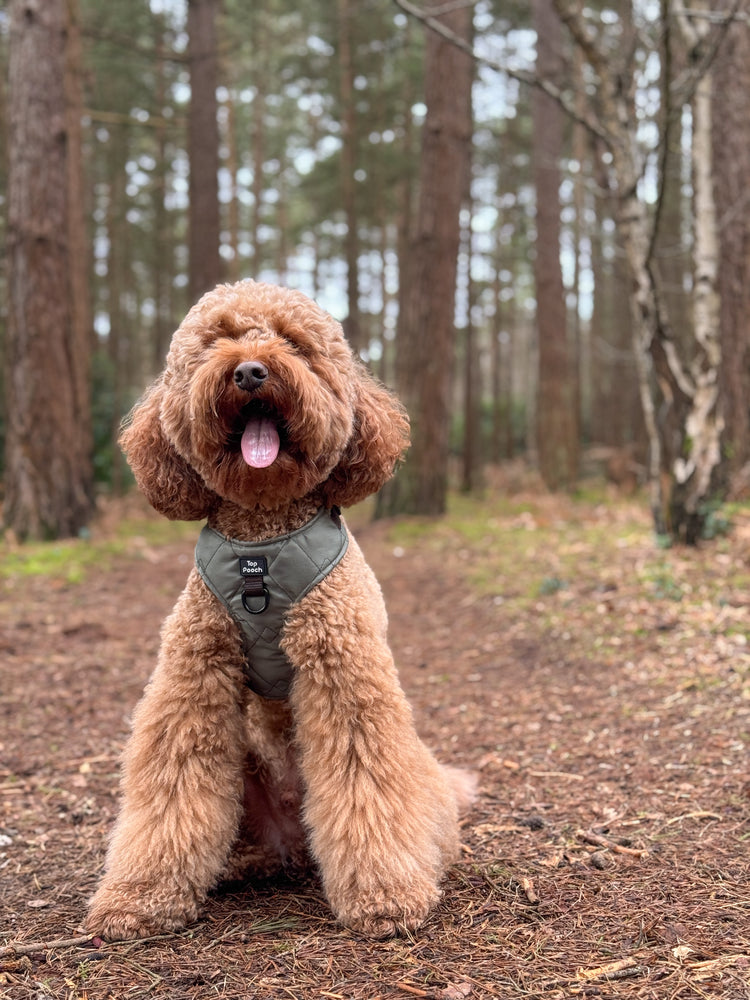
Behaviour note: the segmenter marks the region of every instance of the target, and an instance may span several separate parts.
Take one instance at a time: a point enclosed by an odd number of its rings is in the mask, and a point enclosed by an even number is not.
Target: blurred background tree
[[[20,535],[77,533],[91,515],[91,468],[100,489],[124,489],[128,478],[114,442],[122,415],[161,365],[172,332],[196,295],[215,280],[249,277],[299,286],[341,319],[357,350],[379,376],[400,389],[413,413],[414,459],[399,475],[401,505],[390,496],[380,511],[440,512],[450,485],[492,484],[491,467],[518,455],[538,467],[549,487],[570,489],[592,468],[606,469],[620,484],[649,484],[655,529],[666,537],[695,541],[714,503],[750,492],[750,333],[747,328],[750,125],[745,77],[750,32],[747,0],[692,5],[686,20],[682,4],[591,3],[584,10],[563,0],[479,0],[451,6],[450,38],[424,25],[429,5],[390,0],[241,3],[237,0],[79,0],[81,52],[77,55],[75,6],[55,1],[47,6],[62,22],[65,46],[52,63],[60,106],[37,137],[52,144],[63,120],[67,153],[52,160],[71,208],[43,207],[62,187],[14,204],[14,174],[39,153],[13,109],[30,107],[13,28],[20,4],[0,8],[0,131],[9,155],[0,165],[4,267],[0,275],[0,346],[5,374],[2,412],[4,519]],[[461,96],[466,129],[460,167],[448,166],[429,115],[437,85],[426,72],[425,55],[438,43],[472,52],[471,104]],[[25,313],[18,309],[20,234],[39,210],[64,238],[55,249],[75,263],[64,294],[48,295]],[[458,204],[439,194],[433,221],[457,227],[431,262],[440,278],[425,278],[419,253],[431,176],[461,191]],[[717,268],[707,271],[697,205],[701,161],[713,186]],[[698,81],[710,72],[709,132],[697,128]],[[717,303],[713,322],[694,308],[707,275]],[[38,489],[27,489],[18,456],[32,454]],[[18,352],[25,339],[43,347],[44,357],[29,365]],[[68,427],[71,413],[77,433],[42,433],[44,421]],[[62,517],[47,516],[53,489],[59,489]],[[44,365],[55,357],[55,394]]]

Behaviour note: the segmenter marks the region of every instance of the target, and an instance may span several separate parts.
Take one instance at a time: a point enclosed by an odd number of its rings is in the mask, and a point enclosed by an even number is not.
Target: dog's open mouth
[[[267,415],[261,414],[256,414],[249,417],[242,433],[240,447],[243,458],[247,465],[253,468],[261,469],[271,466],[276,459],[280,449],[280,435],[275,421]]]

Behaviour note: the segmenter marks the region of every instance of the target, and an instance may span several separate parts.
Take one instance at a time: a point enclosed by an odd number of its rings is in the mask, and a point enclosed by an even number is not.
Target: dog
[[[391,477],[408,444],[409,424],[404,408],[353,356],[338,322],[300,292],[248,280],[210,291],[192,308],[174,335],[163,371],[126,420],[121,443],[140,488],[156,510],[171,519],[206,520],[185,589],[164,624],[156,668],[135,711],[122,765],[122,805],[109,844],[103,880],[90,903],[86,928],[105,939],[135,938],[179,929],[197,918],[209,891],[223,880],[317,867],[326,899],[339,922],[362,935],[380,939],[418,929],[439,897],[441,876],[459,854],[458,814],[470,804],[474,791],[472,775],[440,764],[417,736],[388,644],[386,611],[379,585],[339,512],[373,494]]]

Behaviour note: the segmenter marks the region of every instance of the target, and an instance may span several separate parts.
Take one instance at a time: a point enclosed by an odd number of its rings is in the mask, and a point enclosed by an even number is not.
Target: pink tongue
[[[250,466],[254,468],[265,468],[271,465],[277,457],[280,446],[279,434],[273,421],[265,417],[254,417],[249,420],[243,433],[241,441],[241,449],[244,460]]]

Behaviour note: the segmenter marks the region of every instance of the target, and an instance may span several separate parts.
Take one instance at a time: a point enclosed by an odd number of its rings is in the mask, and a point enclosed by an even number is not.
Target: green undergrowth
[[[747,587],[750,580],[743,560],[734,557],[735,539],[731,533],[702,543],[698,550],[659,548],[654,537],[646,500],[618,499],[589,487],[585,496],[492,496],[481,499],[459,495],[451,496],[446,516],[440,519],[410,518],[394,522],[389,541],[407,550],[417,547],[439,554],[447,571],[459,576],[477,595],[524,609],[581,600],[581,594],[593,601],[604,599],[608,593],[629,588],[647,600],[672,603],[707,600],[720,606]],[[748,519],[750,508],[733,511]]]
[[[194,522],[172,522],[162,518],[146,516],[119,520],[114,528],[102,528],[95,525],[89,537],[45,542],[14,543],[6,539],[0,543],[0,578],[7,580],[35,577],[41,577],[72,584],[84,582],[91,573],[107,570],[117,558],[143,558],[144,551],[197,536],[199,528]]]

